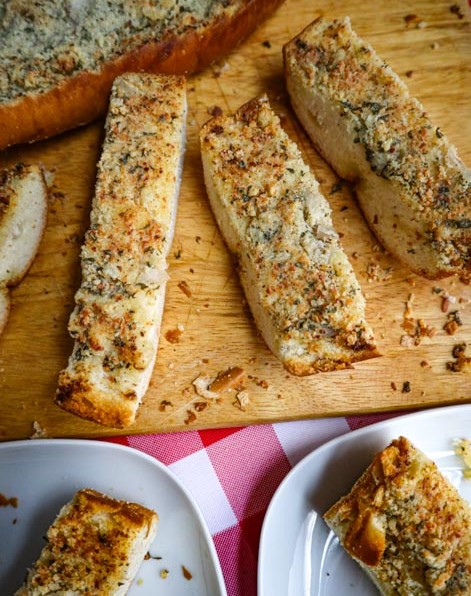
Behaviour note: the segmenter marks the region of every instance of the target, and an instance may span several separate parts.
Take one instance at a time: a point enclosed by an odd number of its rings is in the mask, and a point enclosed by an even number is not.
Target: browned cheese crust
[[[447,596],[471,594],[471,508],[438,469],[434,463],[403,436],[392,442],[385,450],[376,455],[372,463],[356,483],[349,494],[343,497],[325,513],[324,519],[336,533],[347,552],[358,561],[385,595],[410,596],[440,595]]]
[[[285,73],[293,107],[316,147],[339,175],[353,182],[360,205],[371,229],[388,250],[418,274],[434,279],[457,274],[467,283],[471,274],[471,172],[458,157],[454,148],[440,129],[432,123],[423,106],[409,94],[407,87],[373,50],[352,31],[349,18],[330,21],[319,18],[284,47]]]
[[[47,543],[29,574],[24,587],[17,591],[17,595],[76,594],[90,594],[111,595],[125,593],[132,578],[129,574],[132,569],[136,570],[142,562],[149,543],[154,538],[158,517],[155,512],[140,505],[115,499],[91,489],[84,489],[77,492],[72,501],[64,506],[47,533]]]
[[[122,73],[143,71],[166,74],[188,74],[202,69],[234,48],[281,4],[283,0],[211,0],[200,2],[191,0],[162,2],[153,7],[143,1],[118,0],[112,3],[101,1],[90,3],[90,13],[68,10],[66,4],[57,0],[29,4],[15,0],[6,7],[0,25],[0,39],[9,41],[11,48],[0,49],[0,59],[4,67],[0,77],[0,149],[15,144],[43,139],[91,121],[106,113],[109,93],[114,79]]]
[[[290,372],[296,375],[305,375],[348,367],[354,362],[377,356],[373,334],[364,317],[365,304],[361,289],[333,228],[330,207],[319,191],[318,183],[303,160],[299,150],[282,129],[278,118],[265,97],[251,101],[239,109],[234,116],[217,116],[204,125],[200,134],[206,185],[212,208],[227,245],[238,261],[241,281],[257,325],[268,346]]]

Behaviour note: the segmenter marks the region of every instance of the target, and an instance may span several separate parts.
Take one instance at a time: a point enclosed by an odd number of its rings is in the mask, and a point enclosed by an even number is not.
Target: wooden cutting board
[[[379,412],[471,402],[471,384],[466,373],[447,370],[454,345],[471,340],[471,289],[454,278],[434,283],[415,276],[380,248],[362,218],[348,185],[340,185],[336,176],[314,151],[290,109],[282,73],[281,46],[321,14],[331,18],[349,13],[354,29],[377,49],[422,101],[434,120],[456,145],[463,160],[471,166],[471,24],[466,3],[437,0],[396,1],[382,0],[330,1],[290,0],[234,53],[189,81],[189,112],[188,141],[176,232],[170,259],[170,278],[157,363],[135,425],[120,432],[78,419],[55,406],[53,400],[59,371],[65,366],[72,346],[66,327],[80,279],[79,249],[87,226],[103,129],[102,121],[45,142],[11,149],[0,155],[0,165],[39,161],[56,174],[51,194],[48,225],[40,251],[25,280],[12,291],[12,311],[0,344],[0,439],[31,437],[34,421],[50,437],[91,437],[231,426],[302,418]],[[331,203],[335,224],[367,298],[367,317],[375,331],[382,357],[356,365],[354,369],[301,378],[289,375],[267,349],[254,326],[232,262],[213,219],[205,193],[197,139],[198,129],[216,106],[230,112],[249,99],[266,92],[290,136],[297,141]],[[233,365],[244,368],[248,403],[241,410],[233,392],[222,393],[214,402],[197,396],[191,382],[200,374],[211,377]],[[434,336],[421,338],[419,345],[402,346],[404,310],[409,298],[414,325],[420,319],[435,330]],[[450,312],[458,310],[462,324],[454,336],[442,329]]]

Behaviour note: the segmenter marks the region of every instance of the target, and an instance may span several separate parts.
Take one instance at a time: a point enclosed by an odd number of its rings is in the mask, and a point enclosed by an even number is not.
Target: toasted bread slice
[[[302,158],[298,149],[283,130],[277,117],[266,97],[251,101],[240,108],[234,116],[217,116],[203,126],[200,137],[206,187],[213,212],[229,249],[237,257],[241,282],[256,322],[267,345],[291,374],[302,375],[344,368],[355,362],[377,355],[372,332],[364,317],[365,304],[361,289],[333,228],[330,207],[320,192],[317,182]]]
[[[151,72],[163,74],[186,74],[200,70],[236,47],[269,15],[281,4],[282,0],[154,0],[104,0],[84,1],[45,0],[40,2],[15,0],[2,3],[0,11],[0,65],[0,150],[13,144],[41,139],[89,122],[106,113],[108,97],[114,79],[125,72]]]
[[[284,47],[285,72],[288,89],[294,109],[316,147],[341,177],[353,182],[360,205],[371,228],[386,249],[420,275],[433,279],[456,274],[468,283],[471,275],[471,170],[464,165],[440,129],[433,124],[421,104],[410,96],[405,85],[374,51],[353,32],[348,18],[333,21],[318,19]]]
[[[76,342],[67,367],[60,375],[56,402],[63,408],[79,416],[113,427],[122,427],[133,423],[139,405],[148,385],[156,356],[167,281],[167,257],[173,237],[184,148],[186,108],[185,79],[181,77],[128,74],[117,79],[114,85],[106,126],[106,135],[99,165],[90,225],[81,254],[82,282],[75,299],[76,305],[69,322],[69,332]]]
[[[156,534],[158,517],[155,512],[140,505],[115,499],[91,489],[84,489],[77,492],[72,500],[63,506],[47,533],[47,541],[37,561],[29,572],[23,586],[16,592],[16,596],[40,596],[54,594],[70,595],[81,594],[94,594],[102,596],[120,596],[126,594]]]
[[[46,184],[42,170],[39,166],[19,163],[14,167],[0,171],[0,334],[7,321],[10,301],[7,288],[17,285],[27,272],[35,257],[46,226],[48,205]]]
[[[346,551],[361,565],[385,596],[471,595],[471,508],[428,457],[403,437],[399,437],[373,459],[372,463],[355,484],[349,494],[343,497],[325,513],[324,520],[339,537]]]

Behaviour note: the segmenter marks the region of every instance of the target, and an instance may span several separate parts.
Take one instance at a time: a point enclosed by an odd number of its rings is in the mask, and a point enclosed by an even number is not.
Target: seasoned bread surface
[[[31,265],[38,250],[46,225],[48,204],[46,183],[41,168],[36,165],[27,165],[20,163],[11,168],[0,170],[0,333],[2,332],[8,317],[10,301],[8,288],[17,285],[25,275]]]
[[[40,596],[54,594],[72,595],[83,594],[106,596],[120,596],[126,594],[156,534],[158,517],[155,512],[138,504],[117,500],[91,489],[84,489],[77,492],[71,501],[63,506],[57,517],[47,532],[47,541],[37,561],[29,572],[24,585],[16,592],[16,596]]]
[[[421,104],[410,96],[404,82],[352,31],[349,18],[333,21],[318,19],[284,47],[285,71],[288,89],[294,109],[313,142],[339,175],[354,182],[360,206],[372,230],[388,250],[418,274],[433,279],[456,274],[468,282],[471,274],[471,170],[462,163],[442,131],[433,124]]]
[[[429,458],[403,437],[399,437],[374,458],[373,462],[355,484],[350,493],[342,498],[325,513],[324,519],[337,535],[347,552],[362,566],[385,596],[471,595],[471,508]]]
[[[143,74],[127,74],[118,78],[114,84],[106,126],[106,135],[100,160],[89,228],[81,253],[82,283],[75,297],[76,305],[69,322],[69,332],[76,342],[67,367],[60,375],[56,401],[61,407],[82,417],[113,427],[127,426],[134,421],[137,409],[149,383],[157,350],[167,277],[167,257],[173,237],[184,148],[186,109],[185,81],[183,77]]]
[[[235,47],[280,4],[283,0],[161,0],[154,2],[143,0],[109,0],[79,1],[44,0],[40,2],[26,2],[22,0],[9,0],[0,9],[0,64],[0,149],[13,144],[44,138],[88,122],[106,113],[110,89],[115,78],[125,72],[149,71],[165,74],[183,74],[199,70]]]
[[[267,99],[262,98],[251,101],[240,108],[234,116],[217,116],[203,126],[200,136],[206,186],[213,211],[229,249],[237,257],[241,281],[257,325],[268,346],[290,372],[298,376],[347,367],[351,363],[377,355],[371,330],[364,318],[365,303],[358,283],[333,228],[330,207],[319,191],[318,183],[303,160],[298,149],[283,130]]]

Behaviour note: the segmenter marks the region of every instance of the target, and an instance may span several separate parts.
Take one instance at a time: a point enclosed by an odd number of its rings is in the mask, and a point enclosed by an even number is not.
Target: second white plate
[[[289,473],[275,493],[264,520],[259,551],[258,582],[258,596],[335,596],[346,594],[350,596],[377,596],[377,590],[355,562],[346,554],[333,534],[322,520],[322,514],[340,497],[348,492],[355,481],[369,464],[375,453],[385,448],[391,440],[404,435],[436,462],[438,466],[464,497],[471,502],[471,481],[462,477],[463,462],[453,453],[453,441],[458,438],[471,438],[471,405],[435,409],[399,417],[344,435],[327,443],[306,457]]]
[[[90,487],[116,498],[136,502],[153,509],[159,514],[157,537],[149,549],[150,555],[161,557],[144,561],[128,595],[149,596],[162,593],[171,596],[226,596],[226,591],[215,548],[202,516],[189,492],[167,468],[156,460],[134,449],[104,442],[79,440],[36,440],[0,444],[0,492],[5,498],[18,497],[18,507],[0,507],[0,594],[12,594],[20,587],[27,569],[36,559],[44,543],[43,537],[62,505],[68,501],[78,489]],[[190,571],[192,577],[189,581],[183,575],[182,564]],[[162,568],[170,572],[165,580],[160,577]]]

